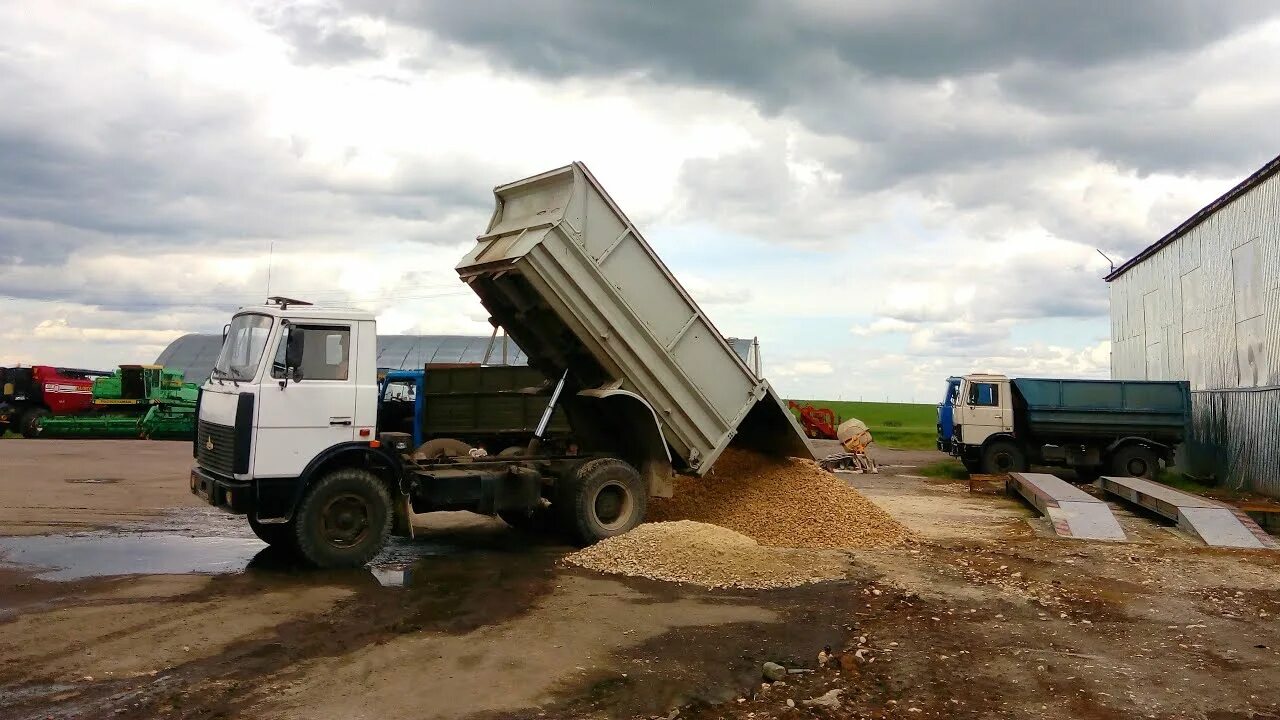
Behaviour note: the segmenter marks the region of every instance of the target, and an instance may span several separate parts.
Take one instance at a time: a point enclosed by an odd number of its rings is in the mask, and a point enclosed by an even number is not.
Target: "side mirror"
[[[293,331],[290,327],[286,340],[285,362],[287,377],[292,379],[296,382],[302,379],[301,367],[303,359],[304,333],[300,331]]]

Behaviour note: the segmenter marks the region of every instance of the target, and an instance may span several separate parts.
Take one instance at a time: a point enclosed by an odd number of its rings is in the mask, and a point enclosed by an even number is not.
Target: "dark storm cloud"
[[[1005,2],[990,0],[963,2],[767,2],[763,0],[724,0],[602,3],[589,0],[529,0],[525,2],[389,2],[385,0],[351,0],[350,9],[425,28],[435,34],[481,48],[517,68],[557,77],[647,71],[668,79],[741,89],[775,107],[796,96],[823,91],[820,83],[842,73],[923,79],[999,69],[1018,60],[1087,67],[1156,52],[1175,52],[1202,45],[1271,12],[1269,3],[1139,0],[1086,7],[1052,0]]]
[[[815,132],[851,140],[856,150],[825,156],[850,193],[874,192],[918,181],[926,192],[935,178],[973,168],[1024,163],[1033,167],[1046,154],[1074,151],[1141,172],[1244,174],[1271,154],[1257,150],[1275,143],[1274,108],[1215,111],[1190,106],[1205,84],[1162,69],[1187,62],[1192,54],[1279,13],[1276,4],[1249,0],[1220,3],[1156,0],[1084,5],[1047,0],[1016,2],[859,2],[712,0],[701,2],[593,2],[589,0],[532,0],[518,4],[350,0],[346,10],[419,27],[446,40],[479,49],[496,64],[552,78],[643,75],[662,82],[722,89],[748,99],[769,113],[787,113]],[[1018,191],[1018,176],[1004,183],[984,179],[989,198]],[[745,162],[737,157],[718,170],[715,160],[700,163],[702,170],[721,176]],[[1138,241],[1122,232],[1107,247],[1130,250]],[[955,82],[950,97],[940,99],[938,89],[941,82]]]
[[[381,48],[368,38],[351,28],[342,24],[335,6],[286,6],[280,9],[275,17],[263,16],[263,20],[290,43],[295,51],[295,58],[302,64],[334,65],[378,57],[382,54]]]

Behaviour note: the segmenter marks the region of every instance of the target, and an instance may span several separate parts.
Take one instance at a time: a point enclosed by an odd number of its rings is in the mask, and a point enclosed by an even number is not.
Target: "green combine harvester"
[[[85,414],[46,417],[40,420],[38,431],[39,437],[60,438],[111,438],[190,439],[194,437],[198,385],[186,383],[181,372],[167,370],[159,365],[122,365],[113,374],[95,379],[92,388],[92,409]]]

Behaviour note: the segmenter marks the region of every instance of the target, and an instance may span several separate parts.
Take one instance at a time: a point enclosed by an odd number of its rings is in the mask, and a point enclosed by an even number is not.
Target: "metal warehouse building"
[[[1107,276],[1110,287],[1113,379],[1189,379],[1193,393],[1193,425],[1190,439],[1179,458],[1179,465],[1195,475],[1214,475],[1221,484],[1280,496],[1280,160],[1279,156]]]

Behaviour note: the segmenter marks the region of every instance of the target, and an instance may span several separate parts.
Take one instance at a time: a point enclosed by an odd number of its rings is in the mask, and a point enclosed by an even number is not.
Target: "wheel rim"
[[[592,500],[593,512],[598,523],[607,530],[616,530],[624,527],[630,518],[634,504],[634,500],[628,489],[619,483],[608,483],[599,488]]]
[[[369,533],[371,512],[368,502],[360,496],[348,493],[336,496],[328,501],[321,510],[321,527],[323,536],[328,543],[338,548],[350,548],[362,542]]]
[[[1013,465],[1012,456],[1007,452],[998,452],[995,456],[995,463],[997,468],[1001,471],[1008,471],[1012,469]]]
[[[1145,459],[1139,457],[1129,458],[1126,467],[1127,472],[1134,477],[1142,477],[1146,475],[1148,471],[1148,464]]]

